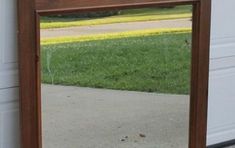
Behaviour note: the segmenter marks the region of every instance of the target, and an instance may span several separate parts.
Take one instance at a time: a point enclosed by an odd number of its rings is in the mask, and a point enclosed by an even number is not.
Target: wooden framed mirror
[[[21,148],[42,148],[41,103],[40,55],[40,16],[59,14],[76,13],[96,11],[117,9],[140,8],[161,6],[184,5],[193,5],[193,11],[192,41],[191,68],[191,82],[190,105],[189,141],[188,148],[206,148],[206,142],[207,118],[208,84],[209,62],[210,29],[210,20],[211,0],[128,0],[130,1],[114,0],[100,1],[96,0],[92,1],[86,0],[57,0],[53,1],[45,0],[38,0],[34,1],[30,0],[18,0],[19,36],[19,52],[20,74],[20,92],[21,122]]]

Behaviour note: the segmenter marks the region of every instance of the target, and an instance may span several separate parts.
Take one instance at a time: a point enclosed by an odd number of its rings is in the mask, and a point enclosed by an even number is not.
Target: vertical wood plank
[[[38,110],[37,79],[35,58],[36,46],[36,29],[35,0],[18,0],[18,36],[19,58],[19,68],[20,102],[20,118],[21,126],[20,124],[21,132],[21,148],[41,148],[40,131],[39,125],[40,121],[38,114]]]
[[[190,114],[190,131],[189,144],[189,148],[206,148],[207,128],[207,121],[208,99],[208,92],[209,70],[209,60],[210,38],[210,28],[211,6],[211,0],[201,0],[200,3],[194,5],[193,14],[193,37],[192,68],[192,83],[191,91]]]

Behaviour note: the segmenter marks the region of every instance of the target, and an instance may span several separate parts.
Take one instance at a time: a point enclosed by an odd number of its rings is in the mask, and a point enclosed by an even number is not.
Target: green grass
[[[190,18],[192,15],[192,7],[190,6],[177,6],[177,7],[170,9],[149,8],[139,9],[126,10],[122,10],[120,15],[113,16],[94,19],[86,19],[70,18],[66,18],[46,17],[42,17],[41,22],[41,28],[43,29],[56,28],[70,27],[79,26],[87,26],[92,25],[109,24],[113,23],[132,22],[143,21],[164,20],[171,19]]]
[[[189,84],[190,54],[191,56],[190,47],[185,41],[191,40],[191,33],[176,33],[166,34],[153,34],[146,36],[142,36],[95,40],[91,40],[68,43],[42,45],[41,55],[42,59],[42,83],[90,87],[114,89],[153,92],[179,94],[189,94]]]

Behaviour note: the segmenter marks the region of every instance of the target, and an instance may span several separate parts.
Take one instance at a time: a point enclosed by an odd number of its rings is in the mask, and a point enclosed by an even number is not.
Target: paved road
[[[44,38],[56,37],[67,36],[77,36],[93,34],[111,33],[118,32],[128,31],[139,30],[148,29],[167,28],[180,28],[191,27],[192,23],[190,19],[179,19],[177,20],[169,20],[157,21],[137,22],[123,23],[111,24],[99,25],[91,26],[73,27],[65,28],[49,29],[45,29],[41,30],[41,37]]]
[[[135,92],[85,88],[44,85],[42,86],[43,106],[43,142],[45,148],[187,148],[188,132],[189,102],[189,97],[182,95],[167,95],[152,93]]]

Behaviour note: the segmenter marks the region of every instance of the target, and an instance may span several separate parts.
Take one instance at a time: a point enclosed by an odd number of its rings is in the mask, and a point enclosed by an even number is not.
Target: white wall
[[[208,145],[214,144],[230,140],[235,139],[235,0],[212,0],[212,26],[211,33],[212,37],[211,42],[210,81],[209,88],[209,102],[208,131]]]
[[[0,0],[0,148],[19,148],[19,116],[18,93],[18,87],[17,58],[17,50],[16,27],[17,29],[16,20],[16,0]]]

